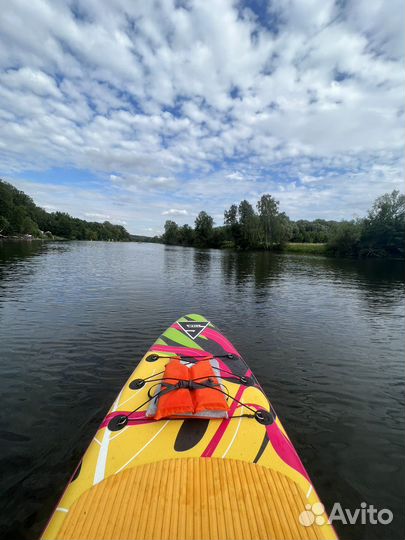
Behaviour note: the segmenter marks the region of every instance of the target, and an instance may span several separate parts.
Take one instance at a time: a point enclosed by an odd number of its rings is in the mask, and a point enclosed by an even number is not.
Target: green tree
[[[24,234],[29,234],[35,236],[39,236],[40,233],[37,225],[29,216],[25,216],[22,221],[20,232]]]
[[[213,227],[214,221],[212,217],[208,215],[205,211],[201,211],[198,215],[195,220],[195,241],[197,246],[202,247],[210,247],[213,235]]]
[[[405,236],[405,195],[401,194],[396,189],[391,193],[385,194],[377,199],[364,222],[361,240],[361,254],[368,256],[403,256],[404,252]]]
[[[14,207],[13,198],[13,190],[16,191],[14,187],[9,184],[4,182],[0,180],[0,215],[9,220],[10,224]]]
[[[13,215],[13,219],[11,223],[11,228],[13,233],[15,233],[20,234],[25,232],[24,229],[24,225],[25,219],[27,216],[25,209],[23,206],[16,206],[14,209]]]
[[[130,236],[124,227],[113,225],[108,222],[102,223],[90,223],[77,218],[73,218],[68,214],[59,212],[51,213],[47,213],[44,209],[37,207],[31,198],[8,183],[0,180],[0,215],[3,219],[8,221],[7,234],[28,234],[39,235],[39,230],[48,231],[53,234],[71,239],[96,239],[130,240]]]
[[[238,220],[238,207],[236,204],[232,204],[229,210],[225,210],[224,215],[224,224],[226,228],[226,234],[227,238],[224,240],[230,240],[236,246],[240,244],[240,239],[241,235],[240,226]]]
[[[8,220],[3,216],[0,215],[0,234],[4,233],[2,232],[6,233],[8,228],[10,224]]]
[[[258,218],[251,204],[246,200],[242,200],[238,207],[238,211],[240,231],[239,247],[246,249],[257,247],[259,242],[259,223]]]
[[[304,243],[308,242],[321,243],[326,243],[338,224],[338,222],[330,220],[329,221],[321,219],[315,219],[314,221],[302,220],[298,220],[294,222],[290,222],[291,233],[290,240],[292,242],[297,242]]]
[[[360,241],[362,229],[362,225],[361,221],[344,221],[337,224],[327,243],[327,250],[335,256],[348,257],[354,257],[358,255],[360,246]]]
[[[171,220],[167,220],[165,223],[164,228],[165,231],[163,235],[163,241],[165,244],[172,245],[176,245],[179,241],[179,228],[177,224],[175,222]]]
[[[217,248],[228,247],[226,246],[228,239],[227,228],[224,226],[214,227],[211,243],[212,248]]]
[[[289,220],[285,213],[279,213],[279,201],[276,201],[270,194],[264,194],[257,203],[257,207],[259,214],[261,237],[262,235],[262,244],[265,249],[271,249],[275,246],[283,246],[290,236],[291,230]]]
[[[178,241],[180,245],[187,246],[192,246],[194,242],[194,232],[192,228],[187,224],[186,224],[179,228],[178,235]]]
[[[259,213],[260,222],[261,226],[261,230],[263,237],[262,241],[265,248],[267,249],[275,243],[275,232],[278,215],[278,202],[270,194],[263,194],[257,204],[257,209]]]
[[[238,223],[238,208],[236,204],[232,204],[229,210],[225,210],[224,213],[224,224],[230,226],[234,225]]]

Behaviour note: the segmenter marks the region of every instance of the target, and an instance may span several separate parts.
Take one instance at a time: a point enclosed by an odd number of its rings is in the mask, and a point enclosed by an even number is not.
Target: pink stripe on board
[[[164,352],[177,354],[185,356],[200,357],[208,357],[206,356],[212,357],[212,354],[206,351],[199,349],[195,349],[184,347],[169,346],[159,345],[153,345],[149,351],[152,352]]]
[[[211,457],[213,453],[218,445],[224,433],[230,422],[231,418],[223,420],[215,433],[207,447],[202,454],[202,457]],[[235,410],[239,404],[234,400],[229,410],[229,416],[232,416]],[[245,387],[240,387],[235,397],[239,402],[245,390]]]
[[[267,434],[274,449],[281,459],[292,468],[301,474],[311,483],[308,475],[292,444],[285,436],[279,428],[275,421],[272,425],[266,426]]]
[[[184,329],[177,323],[176,322],[174,323],[169,327],[172,328],[173,328],[180,331],[184,333]],[[191,320],[190,322],[192,322]]]
[[[234,355],[240,356],[238,352],[231,343],[230,341],[217,331],[207,327],[202,333],[201,335],[209,339],[214,341],[220,345],[227,353],[236,354]]]
[[[117,416],[129,415],[128,421],[127,425],[139,425],[154,422],[156,421],[152,418],[147,418],[144,411],[140,412],[131,413],[130,411],[115,411],[115,412],[108,414],[105,418],[101,424],[99,428],[100,429],[107,427],[110,421]]]

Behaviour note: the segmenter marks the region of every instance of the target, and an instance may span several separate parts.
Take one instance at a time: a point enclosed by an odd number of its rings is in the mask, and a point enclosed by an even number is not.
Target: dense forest
[[[103,223],[91,222],[71,217],[68,213],[56,212],[49,213],[37,206],[30,197],[7,182],[0,180],[0,236],[25,235],[31,235],[35,237],[60,237],[68,239],[87,240],[105,240],[124,241],[131,240],[131,236],[123,226],[111,224],[107,221]]]
[[[396,191],[378,198],[365,218],[349,221],[329,221],[318,219],[311,221],[302,220],[294,221],[290,220],[287,215],[279,210],[279,203],[270,194],[263,195],[257,203],[255,208],[246,200],[231,206],[224,214],[224,226],[214,227],[214,219],[204,211],[199,212],[193,228],[188,225],[179,226],[172,220],[166,221],[162,239],[164,243],[171,245],[223,248],[276,250],[282,251],[290,243],[313,243],[326,244],[326,251],[333,255],[348,257],[403,257],[405,238],[405,196]]]

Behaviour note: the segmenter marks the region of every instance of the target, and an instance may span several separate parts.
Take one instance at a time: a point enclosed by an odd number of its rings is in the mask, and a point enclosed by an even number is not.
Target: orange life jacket
[[[191,369],[191,378],[196,383],[206,384],[209,380],[216,388],[208,388],[208,387],[196,389],[191,392],[194,406],[194,412],[196,413],[204,411],[228,411],[229,407],[225,399],[224,394],[219,391],[220,387],[211,365],[209,361],[205,360],[206,361],[200,361],[194,364]]]
[[[173,359],[166,365],[157,406],[157,410],[154,417],[156,420],[173,417],[180,418],[188,418],[195,414],[205,411],[228,411],[229,408],[226,402],[224,395],[218,390],[220,386],[211,366],[209,360],[202,360],[193,365],[191,369],[181,363],[179,359]],[[216,388],[202,386],[198,387],[199,382],[202,385],[207,384],[212,385]],[[181,384],[188,386],[184,388]],[[177,385],[181,386],[176,388]]]
[[[186,388],[175,389],[166,393],[163,392],[170,387],[168,385],[176,385],[181,380],[189,380],[190,371],[188,367],[180,362],[181,361],[177,359],[172,360],[166,365],[161,390],[162,394],[158,400],[158,406],[155,418],[157,420],[173,416],[192,413],[194,412],[194,407],[191,395],[190,390]]]

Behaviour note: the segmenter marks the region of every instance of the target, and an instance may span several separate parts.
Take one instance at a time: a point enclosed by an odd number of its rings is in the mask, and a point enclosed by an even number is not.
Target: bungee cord
[[[209,388],[217,391],[226,396],[227,400],[231,399],[239,405],[249,410],[252,414],[231,415],[226,419],[240,418],[244,417],[255,418],[262,424],[265,419],[264,413],[270,414],[269,411],[254,409],[249,405],[242,402],[230,394],[227,387],[222,384],[227,391],[223,390],[220,383],[216,384],[211,381],[207,384],[200,381],[205,380],[210,381],[209,377],[204,376],[193,379],[184,379],[173,377],[169,377],[157,379],[151,379],[151,376],[141,379],[135,379],[138,388],[142,388],[145,383],[149,383],[156,382],[153,386],[148,389],[148,399],[143,403],[130,412],[113,418],[110,423],[115,420],[114,426],[116,430],[125,427],[129,420],[134,421],[144,421],[144,418],[129,418],[153,400],[158,398],[166,393],[182,389],[187,389],[194,390],[204,388]],[[156,393],[151,395],[152,389],[168,380],[173,381],[177,381],[177,384],[168,386],[167,384]],[[183,416],[178,418],[174,417],[167,419],[174,420],[183,420],[188,418]],[[193,419],[192,414],[189,419]],[[236,376],[241,379],[243,377]],[[159,375],[159,373],[152,376]],[[235,376],[233,373],[229,373]]]

